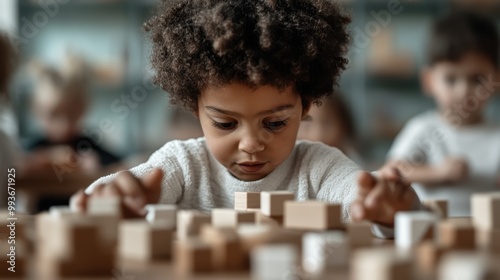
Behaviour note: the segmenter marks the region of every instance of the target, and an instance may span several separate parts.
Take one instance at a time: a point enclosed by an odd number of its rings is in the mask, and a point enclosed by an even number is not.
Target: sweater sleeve
[[[182,163],[178,160],[181,158],[187,158],[177,156],[184,151],[183,149],[179,149],[178,141],[173,141],[166,144],[161,148],[152,154],[148,161],[132,168],[129,171],[135,176],[139,178],[143,177],[151,172],[155,168],[161,168],[164,174],[162,181],[162,191],[158,203],[173,204],[177,203],[182,198],[184,182],[184,173],[182,169]],[[100,184],[105,184],[110,182],[116,177],[118,173],[116,173],[103,177],[97,180],[88,187],[85,191],[87,194],[91,194],[95,187]]]

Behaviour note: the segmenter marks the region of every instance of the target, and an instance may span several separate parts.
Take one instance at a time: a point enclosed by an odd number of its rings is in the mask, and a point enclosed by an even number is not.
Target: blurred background
[[[0,0],[0,28],[10,36],[17,53],[16,70],[7,92],[12,106],[13,121],[21,149],[25,153],[47,142],[41,135],[50,130],[50,120],[57,122],[63,112],[49,104],[37,104],[36,99],[37,91],[70,91],[76,88],[85,88],[85,93],[74,93],[76,97],[86,95],[78,103],[85,109],[80,112],[77,107],[66,106],[76,120],[81,117],[82,123],[77,125],[77,134],[89,138],[101,148],[100,163],[88,169],[100,171],[86,180],[91,182],[106,166],[114,170],[140,163],[169,139],[185,139],[202,135],[198,124],[189,114],[173,110],[170,106],[166,94],[151,84],[148,57],[149,46],[142,28],[143,23],[153,14],[157,1],[130,0]],[[376,169],[382,164],[393,140],[408,119],[435,106],[433,101],[421,92],[419,72],[425,63],[425,49],[429,26],[434,19],[451,11],[465,9],[478,9],[500,20],[500,1],[492,0],[473,1],[461,0],[404,0],[398,1],[352,0],[341,2],[353,17],[351,29],[353,40],[349,54],[350,64],[341,81],[341,89],[346,105],[352,116],[356,139],[353,144],[367,169]],[[488,108],[488,116],[500,122],[500,100],[497,96]],[[73,174],[74,169],[65,165],[58,170],[65,176]],[[54,131],[54,137],[61,137],[66,132]],[[27,178],[25,184],[29,185],[31,181]]]

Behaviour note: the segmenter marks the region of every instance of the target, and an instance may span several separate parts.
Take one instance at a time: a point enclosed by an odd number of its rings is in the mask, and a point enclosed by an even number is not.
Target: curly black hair
[[[152,45],[151,61],[155,74],[153,81],[170,94],[171,103],[182,106],[191,111],[197,111],[198,98],[202,90],[208,86],[221,86],[233,82],[239,82],[251,87],[270,85],[282,89],[291,86],[300,94],[304,106],[331,94],[342,71],[346,68],[348,61],[345,57],[350,39],[347,28],[352,19],[339,6],[327,0],[167,0],[160,4],[158,13],[145,23],[144,29],[148,32]]]

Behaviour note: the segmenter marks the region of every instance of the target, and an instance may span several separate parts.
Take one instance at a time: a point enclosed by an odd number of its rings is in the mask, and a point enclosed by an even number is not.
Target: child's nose
[[[265,146],[264,142],[258,137],[258,133],[245,133],[241,138],[239,144],[239,150],[244,152],[246,153],[253,154],[264,150]]]

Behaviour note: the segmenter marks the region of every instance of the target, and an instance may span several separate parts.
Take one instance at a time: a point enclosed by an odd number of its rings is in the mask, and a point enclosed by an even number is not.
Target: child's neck
[[[456,128],[461,128],[475,126],[480,124],[484,122],[484,117],[483,113],[469,114],[471,115],[466,116],[462,116],[458,114],[446,114],[442,112],[440,112],[440,114],[443,120],[448,124]]]

